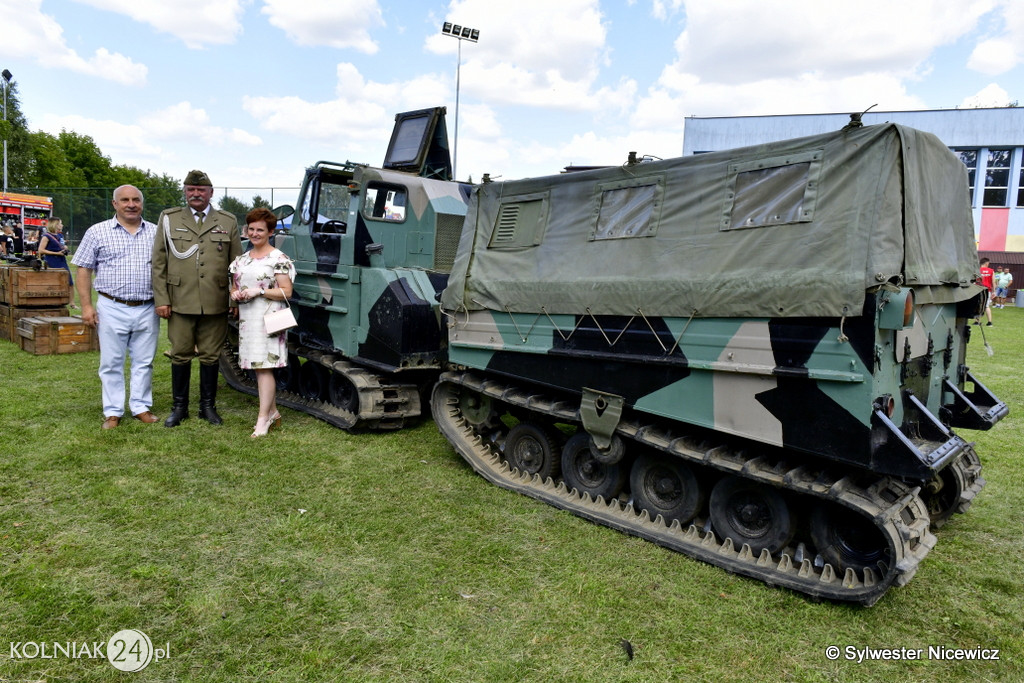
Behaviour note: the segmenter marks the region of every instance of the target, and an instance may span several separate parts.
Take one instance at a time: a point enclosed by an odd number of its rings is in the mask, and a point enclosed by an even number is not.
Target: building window
[[[1016,206],[1019,208],[1024,208],[1024,163],[1022,163],[1022,167],[1020,173],[1018,184],[1018,188],[1017,201]]]
[[[983,202],[983,206],[996,207],[1006,207],[1010,173],[1011,155],[1012,149],[990,149],[986,166],[985,187]]]
[[[967,169],[968,175],[969,195],[971,199],[971,203],[973,207],[974,192],[978,158],[978,150],[956,150],[956,154],[965,165]]]

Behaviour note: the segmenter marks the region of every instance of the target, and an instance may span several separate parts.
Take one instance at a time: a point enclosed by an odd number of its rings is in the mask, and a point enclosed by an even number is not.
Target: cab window
[[[301,214],[303,221],[309,223],[312,232],[337,233],[342,233],[346,232],[349,208],[350,189],[346,178],[333,178],[321,176],[312,183],[301,208]]]
[[[363,215],[368,218],[393,222],[401,222],[405,221],[408,194],[404,187],[379,183],[370,183],[367,188],[363,208]]]

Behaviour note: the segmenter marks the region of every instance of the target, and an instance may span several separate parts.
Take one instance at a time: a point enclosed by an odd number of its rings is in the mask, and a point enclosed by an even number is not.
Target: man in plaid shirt
[[[104,419],[102,429],[117,428],[124,413],[125,395],[124,367],[126,355],[131,358],[129,406],[132,416],[145,423],[157,422],[158,418],[151,412],[153,363],[159,334],[159,319],[155,312],[151,275],[151,255],[157,225],[142,219],[143,195],[136,187],[124,185],[114,191],[112,204],[115,212],[114,218],[93,225],[87,230],[72,260],[77,269],[76,285],[82,308],[82,321],[91,326],[97,326],[100,345],[99,377],[101,381]],[[95,287],[99,297],[93,307],[91,287]]]

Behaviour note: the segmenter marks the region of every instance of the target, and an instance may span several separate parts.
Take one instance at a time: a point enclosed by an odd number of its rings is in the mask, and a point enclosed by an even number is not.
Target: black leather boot
[[[200,395],[198,416],[213,425],[221,425],[223,421],[216,411],[215,403],[219,376],[219,368],[217,364],[208,365],[200,364],[199,378],[200,382]]]
[[[188,412],[191,370],[191,363],[171,364],[172,392],[172,411],[164,423],[164,427],[176,427],[184,420],[188,418]]]

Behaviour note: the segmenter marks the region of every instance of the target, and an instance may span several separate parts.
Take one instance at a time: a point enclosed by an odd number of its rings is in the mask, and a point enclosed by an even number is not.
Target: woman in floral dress
[[[252,369],[256,376],[259,399],[258,419],[251,436],[255,438],[267,434],[271,425],[279,425],[281,418],[276,405],[276,380],[273,369],[287,365],[286,331],[271,336],[266,333],[264,315],[288,306],[286,301],[291,295],[295,272],[294,266],[284,253],[272,246],[271,241],[277,219],[267,208],[256,208],[246,215],[246,234],[253,248],[234,259],[229,269],[232,276],[231,299],[239,304],[239,350],[240,364],[243,369]]]

